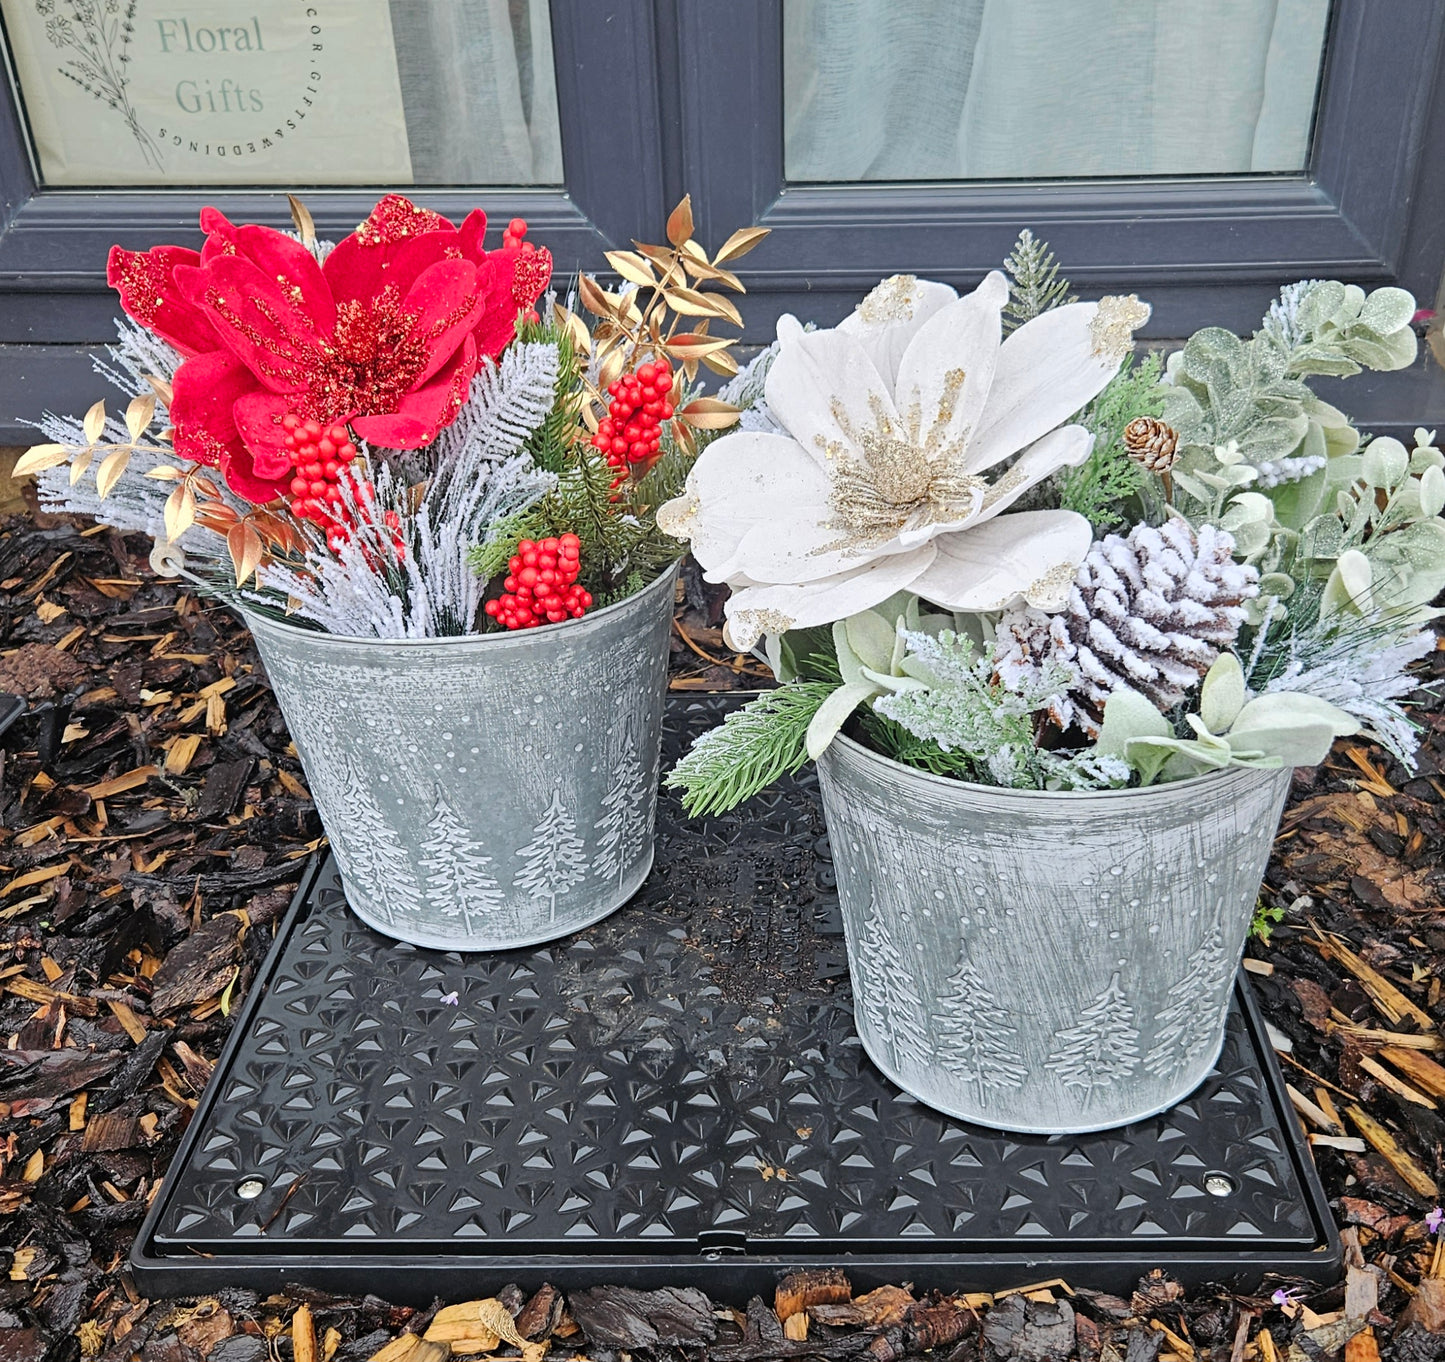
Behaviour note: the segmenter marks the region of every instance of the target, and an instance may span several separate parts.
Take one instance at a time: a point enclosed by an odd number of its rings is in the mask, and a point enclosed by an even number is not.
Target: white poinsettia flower
[[[790,315],[778,323],[779,352],[766,378],[765,397],[772,418],[787,434],[741,431],[718,438],[698,457],[682,495],[659,508],[658,523],[667,533],[688,541],[707,578],[734,588],[726,609],[734,646],[750,648],[760,636],[845,619],[906,589],[947,610],[993,611],[1023,602],[1045,610],[1059,609],[1092,539],[1088,521],[1069,510],[1002,513],[1040,479],[1088,457],[1093,436],[1081,425],[1061,425],[1108,385],[1150,309],[1133,296],[1059,306],[1002,337],[1001,310],[1008,296],[1008,280],[996,271],[964,298],[945,285],[901,275],[883,281],[837,329],[807,331]]]

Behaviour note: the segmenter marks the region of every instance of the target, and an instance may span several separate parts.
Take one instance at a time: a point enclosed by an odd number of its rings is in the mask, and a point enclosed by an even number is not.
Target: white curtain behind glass
[[[785,159],[788,178],[801,181],[1029,178],[1297,171],[1305,166],[1329,0],[988,0],[785,0]]]
[[[561,184],[562,172],[555,80],[547,0],[389,0],[414,181],[419,184]]]

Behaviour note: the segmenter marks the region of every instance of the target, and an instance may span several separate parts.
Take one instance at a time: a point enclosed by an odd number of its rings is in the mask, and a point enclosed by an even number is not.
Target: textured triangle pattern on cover
[[[370,1281],[384,1261],[396,1295],[446,1294],[447,1273],[485,1267],[503,1281],[677,1283],[768,1289],[778,1268],[846,1260],[866,1280],[1002,1283],[1058,1265],[1076,1282],[1122,1285],[1154,1265],[1212,1279],[1274,1267],[1327,1278],[1339,1270],[1327,1209],[1245,1002],[1234,1005],[1223,1055],[1198,1092],[1165,1114],[1123,1130],[1075,1137],[1007,1136],[949,1119],[905,1096],[868,1061],[855,1033],[830,855],[811,774],[724,817],[689,823],[669,796],[660,801],[657,867],[635,900],[610,920],[547,947],[482,955],[443,954],[386,941],[348,913],[333,869],[324,865],[277,944],[275,962],[222,1064],[141,1238],[134,1265],[145,1278],[196,1285],[220,1269],[247,1283]],[[721,700],[674,702],[668,717],[668,762],[691,733],[718,721]]]

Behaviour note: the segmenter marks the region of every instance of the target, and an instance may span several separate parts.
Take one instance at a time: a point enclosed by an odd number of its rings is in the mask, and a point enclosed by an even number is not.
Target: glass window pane
[[[784,0],[785,168],[791,181],[929,180],[1110,177],[1301,172],[1306,166],[1330,0],[952,0]]]
[[[184,0],[0,0],[0,9],[42,179],[50,186],[151,185],[534,185],[562,182],[561,151],[547,0]]]

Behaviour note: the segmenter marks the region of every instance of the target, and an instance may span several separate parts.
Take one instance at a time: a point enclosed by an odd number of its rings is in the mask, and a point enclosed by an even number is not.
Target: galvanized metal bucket
[[[421,946],[461,951],[517,948],[565,936],[608,915],[632,897],[650,869],[675,570],[628,599],[576,621],[506,634],[415,640],[349,638],[310,631],[243,610],[299,755],[355,914],[378,932]]]
[[[984,1126],[1027,1133],[1077,1133],[1121,1126],[1164,1110],[1186,1097],[1207,1075],[1221,1051],[1230,993],[1292,772],[1233,769],[1145,790],[1060,794],[981,787],[905,767],[840,735],[818,765],[845,926],[859,1037],[877,1066],[907,1092],[935,1109]]]

